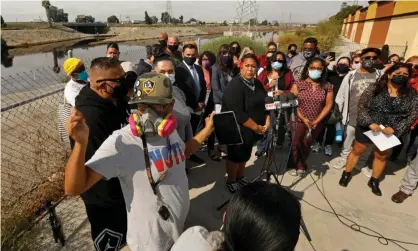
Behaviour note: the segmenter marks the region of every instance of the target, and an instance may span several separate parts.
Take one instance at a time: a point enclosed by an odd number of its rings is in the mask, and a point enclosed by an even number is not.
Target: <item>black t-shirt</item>
[[[224,92],[222,104],[222,111],[234,111],[237,121],[240,126],[244,142],[251,143],[259,138],[259,135],[255,134],[252,130],[242,125],[250,118],[258,125],[264,125],[266,117],[265,104],[265,99],[267,95],[261,82],[256,79],[254,80],[255,90],[251,90],[242,80],[240,75],[238,75],[229,82]]]

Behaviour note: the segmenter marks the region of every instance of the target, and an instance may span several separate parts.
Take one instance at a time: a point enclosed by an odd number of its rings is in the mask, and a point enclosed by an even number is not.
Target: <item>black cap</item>
[[[381,54],[381,50],[377,48],[370,47],[368,48],[363,49],[360,55],[361,56],[370,52],[374,52],[378,55],[376,56],[380,56]]]

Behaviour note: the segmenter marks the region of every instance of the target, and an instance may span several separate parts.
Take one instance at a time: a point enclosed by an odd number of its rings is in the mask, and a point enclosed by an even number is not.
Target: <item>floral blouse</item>
[[[403,135],[411,126],[418,117],[418,95],[414,92],[409,96],[405,96],[391,97],[387,90],[380,93],[375,93],[376,88],[376,84],[371,84],[363,93],[360,98],[358,105],[358,113],[357,122],[360,126],[367,127],[374,123],[381,124],[386,127],[390,127],[394,129],[394,134],[398,137]]]

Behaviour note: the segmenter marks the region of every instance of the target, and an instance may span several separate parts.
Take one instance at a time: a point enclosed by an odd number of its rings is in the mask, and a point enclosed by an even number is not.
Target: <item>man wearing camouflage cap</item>
[[[175,119],[171,115],[174,103],[171,81],[164,75],[157,73],[147,73],[140,76],[134,87],[134,93],[130,103],[138,105],[138,109],[130,118],[130,124],[114,132],[100,147],[91,159],[85,163],[84,155],[89,133],[89,129],[82,114],[74,109],[67,123],[67,131],[76,143],[66,167],[65,176],[65,190],[67,194],[76,195],[86,191],[102,178],[109,179],[113,177],[119,177],[126,204],[128,217],[128,228],[127,241],[131,250],[169,250],[182,231],[189,208],[190,203],[187,177],[185,171],[185,160],[200,147],[201,143],[213,132],[213,113],[206,120],[206,127],[190,140],[184,143],[175,129]]]

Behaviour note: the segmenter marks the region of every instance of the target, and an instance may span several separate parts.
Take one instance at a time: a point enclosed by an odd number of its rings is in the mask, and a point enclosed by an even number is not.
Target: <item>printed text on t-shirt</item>
[[[171,144],[170,147],[166,146],[161,148],[155,149],[149,152],[149,155],[151,160],[154,164],[159,173],[161,173],[165,171],[165,167],[167,168],[171,168],[175,165],[179,165],[181,163],[185,161],[185,156],[183,151],[178,142],[177,143]],[[174,158],[173,160],[173,156],[174,154]]]

